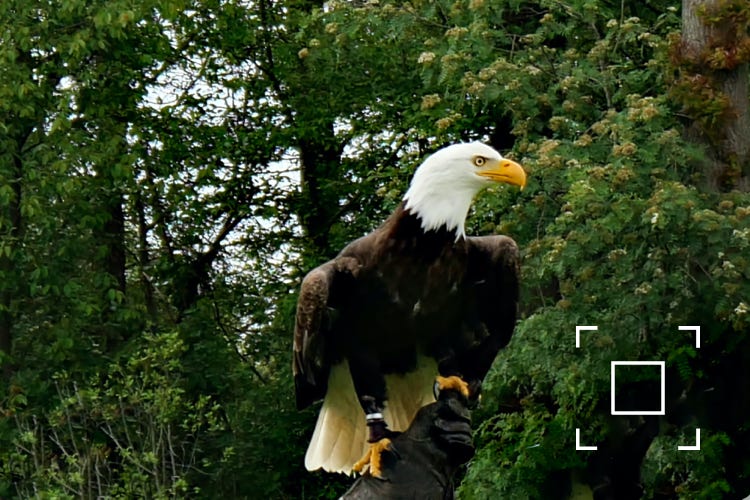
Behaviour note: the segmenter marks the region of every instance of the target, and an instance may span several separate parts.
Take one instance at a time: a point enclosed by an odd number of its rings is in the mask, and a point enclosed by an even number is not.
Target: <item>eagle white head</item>
[[[457,239],[465,235],[464,223],[474,197],[483,188],[495,182],[517,185],[523,189],[526,183],[526,175],[522,167],[517,163],[504,158],[493,148],[479,142],[455,144],[439,150],[426,158],[416,171],[404,199],[406,208],[420,218],[422,227],[425,231],[437,229],[444,225],[448,230],[455,231]]]

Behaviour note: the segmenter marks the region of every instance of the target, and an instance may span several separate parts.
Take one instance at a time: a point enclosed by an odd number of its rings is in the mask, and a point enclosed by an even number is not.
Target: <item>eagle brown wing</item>
[[[325,396],[332,359],[337,353],[336,346],[330,344],[331,337],[330,333],[335,326],[335,295],[345,293],[346,286],[351,286],[361,267],[359,260],[350,254],[357,244],[361,244],[359,240],[348,246],[338,257],[321,265],[308,273],[302,283],[297,305],[293,345],[293,372],[295,384],[296,401],[298,409],[302,409]]]
[[[477,318],[483,325],[482,332],[478,332],[472,347],[460,355],[459,365],[461,371],[468,380],[481,381],[489,370],[499,350],[509,343],[515,327],[519,296],[520,266],[520,253],[514,240],[506,236],[467,237],[468,246],[468,270],[473,281]]]
[[[304,408],[325,395],[329,365],[326,354],[326,332],[329,315],[328,306],[329,295],[336,275],[335,261],[330,261],[314,269],[307,274],[302,283],[297,305],[293,345],[293,373],[295,385],[296,401],[298,409]]]

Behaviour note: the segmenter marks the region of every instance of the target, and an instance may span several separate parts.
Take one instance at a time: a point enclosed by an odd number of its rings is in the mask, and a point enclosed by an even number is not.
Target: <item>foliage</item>
[[[646,495],[670,498],[712,498],[746,493],[750,483],[748,404],[740,397],[750,386],[742,369],[750,360],[750,200],[745,190],[717,193],[707,190],[701,148],[684,139],[682,113],[716,128],[727,108],[715,88],[686,85],[674,41],[680,28],[679,1],[656,0],[637,7],[603,0],[348,2],[206,0],[4,1],[0,5],[0,358],[6,390],[0,398],[0,498],[77,497],[336,498],[350,479],[303,471],[302,462],[316,412],[294,410],[289,355],[297,286],[303,273],[376,224],[399,202],[414,165],[439,145],[460,140],[484,140],[520,161],[530,174],[524,192],[496,189],[479,197],[470,221],[471,233],[505,233],[516,239],[523,251],[523,305],[516,333],[486,381],[483,405],[476,413],[478,451],[461,484],[462,498],[551,498],[565,493],[557,486],[586,471],[590,456],[574,452],[574,428],[584,426],[584,439],[597,443],[609,436],[609,360],[666,359],[670,394],[668,414],[641,467]],[[696,425],[705,430],[702,454],[677,453],[675,444],[687,441]],[[702,347],[698,352],[677,325],[702,325]],[[572,340],[576,325],[599,324],[577,351]],[[744,5],[727,1],[721,14],[746,23]]]
[[[649,456],[644,465],[643,475],[647,484],[655,485],[664,484],[678,484],[677,491],[681,497],[696,498],[711,498],[724,497],[731,492],[731,487],[720,473],[707,482],[705,476],[701,476],[701,471],[714,470],[725,471],[722,458],[724,449],[729,443],[728,437],[724,434],[716,434],[702,437],[701,444],[702,454],[675,454],[670,452],[682,442],[689,441],[690,436],[669,437],[665,436],[659,436],[649,450]],[[653,487],[646,494],[653,497],[658,492]]]
[[[115,363],[102,373],[94,373],[91,380],[73,381],[64,373],[58,374],[53,381],[56,392],[47,414],[41,417],[29,413],[24,407],[10,408],[18,433],[13,442],[16,451],[9,458],[10,473],[29,480],[17,485],[19,496],[28,498],[39,494],[68,498],[81,498],[93,494],[127,497],[142,493],[154,498],[168,498],[185,495],[189,490],[188,474],[206,468],[207,463],[196,463],[206,440],[223,427],[219,414],[219,405],[203,394],[194,397],[186,393],[179,362],[186,349],[176,333],[158,335],[146,335],[143,346],[122,361]]]
[[[410,114],[420,121],[414,133],[430,142],[484,136],[497,145],[507,144],[531,173],[530,185],[521,197],[511,194],[479,199],[474,229],[512,234],[524,251],[525,318],[519,325],[510,347],[503,353],[487,385],[488,407],[479,434],[480,451],[462,486],[461,494],[471,499],[505,495],[511,498],[548,497],[550,483],[560,479],[560,472],[585,467],[585,459],[573,453],[573,429],[586,423],[591,441],[601,439],[607,434],[610,359],[667,359],[675,386],[711,384],[728,373],[718,373],[714,357],[747,348],[747,262],[744,256],[748,198],[741,192],[720,196],[702,190],[701,150],[683,140],[674,94],[669,94],[671,41],[680,24],[676,6],[667,1],[646,11],[629,12],[626,5],[584,2],[526,4],[478,2],[439,2],[342,10],[341,16],[360,16],[360,27],[412,15],[411,32],[422,26],[423,47],[416,58],[422,77],[421,101]],[[698,482],[708,491],[727,491],[726,472],[709,462],[693,464],[696,483],[682,484],[685,476],[651,477],[648,487],[691,497]],[[576,324],[601,324],[589,347],[577,352],[571,344]],[[692,339],[676,330],[678,325],[701,324],[707,344],[699,354],[689,347]],[[715,414],[706,423],[723,430],[735,425]],[[663,452],[684,471],[688,469],[674,448]],[[344,30],[335,10],[328,16]],[[715,453],[727,460],[739,452]],[[511,414],[501,410],[517,401]],[[742,369],[736,364],[731,372],[738,376]]]

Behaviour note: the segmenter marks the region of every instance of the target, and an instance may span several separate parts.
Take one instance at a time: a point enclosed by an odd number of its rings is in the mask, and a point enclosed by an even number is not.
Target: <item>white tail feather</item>
[[[403,375],[386,375],[387,394],[388,398],[384,412],[384,417],[390,429],[396,431],[404,431],[408,428],[417,412],[422,407],[435,401],[433,390],[435,379],[438,374],[437,365],[434,359],[420,356],[415,370]]]
[[[351,474],[352,467],[367,451],[367,429],[365,415],[357,398],[349,369],[348,362],[345,361],[332,367],[329,375],[328,388],[305,458],[305,465],[308,470],[316,470],[322,468],[327,471]],[[437,374],[437,365],[433,359],[420,356],[415,371],[402,375],[386,375],[386,383],[388,398],[384,412],[384,418],[390,429],[396,431],[403,431],[407,429],[417,412],[421,407],[434,401],[432,388]]]

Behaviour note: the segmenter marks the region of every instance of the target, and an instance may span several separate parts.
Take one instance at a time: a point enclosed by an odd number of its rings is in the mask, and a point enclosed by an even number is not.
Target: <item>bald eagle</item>
[[[456,144],[435,152],[419,166],[400,205],[378,229],[346,246],[338,256],[309,272],[302,283],[297,306],[293,353],[293,368],[297,405],[301,410],[320,398],[324,399],[305,460],[307,470],[323,469],[333,472],[361,472],[368,463],[372,475],[380,474],[380,452],[390,447],[389,432],[406,430],[419,408],[435,400],[435,390],[456,389],[466,395],[482,381],[500,348],[508,344],[514,328],[518,297],[519,251],[514,241],[506,236],[466,237],[463,225],[474,197],[482,188],[496,182],[525,186],[527,176],[520,165],[503,157],[491,147],[477,142]]]

